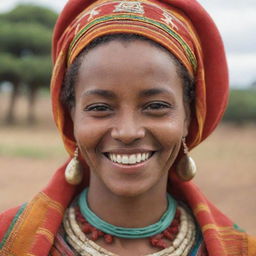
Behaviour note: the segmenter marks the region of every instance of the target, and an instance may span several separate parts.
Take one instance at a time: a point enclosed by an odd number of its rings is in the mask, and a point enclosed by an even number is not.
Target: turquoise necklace
[[[80,208],[81,213],[86,220],[93,226],[98,229],[106,233],[117,237],[133,239],[138,238],[144,238],[153,236],[160,233],[169,227],[170,223],[173,221],[175,214],[177,206],[177,201],[168,194],[167,195],[168,203],[168,207],[166,211],[158,222],[149,226],[141,228],[126,228],[112,225],[108,223],[101,219],[91,211],[88,205],[87,200],[88,188],[86,188],[80,195],[78,199],[78,203]]]

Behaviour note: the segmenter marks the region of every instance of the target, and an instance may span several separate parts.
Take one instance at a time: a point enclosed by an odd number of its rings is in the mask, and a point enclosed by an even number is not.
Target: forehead
[[[109,80],[119,79],[126,80],[132,80],[132,78],[136,77],[136,79],[165,80],[176,78],[179,79],[176,64],[169,52],[161,47],[152,44],[147,41],[140,40],[126,41],[114,40],[106,43],[102,43],[89,51],[82,58],[81,65],[79,71],[79,80],[84,79],[88,82],[91,79],[102,80],[102,82]]]

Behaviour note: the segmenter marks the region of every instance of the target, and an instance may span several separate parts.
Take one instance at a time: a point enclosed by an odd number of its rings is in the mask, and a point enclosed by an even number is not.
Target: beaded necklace
[[[89,214],[84,214],[84,210],[90,210],[87,203],[87,207],[81,206],[80,199],[82,203],[87,197],[87,190],[84,190],[80,196],[66,211],[63,223],[67,235],[66,238],[70,245],[81,255],[109,255],[113,256],[114,254],[97,245],[94,241],[102,238],[107,243],[112,243],[117,236],[103,231],[104,230],[99,229],[90,223],[86,217]],[[192,248],[196,238],[196,226],[192,216],[187,211],[183,206],[177,205],[175,200],[175,210],[170,222],[166,229],[157,232],[157,234],[148,237],[151,245],[152,246],[162,250],[158,252],[147,256],[175,255],[176,256],[182,255],[186,256]],[[168,197],[168,209],[173,202],[171,197]],[[171,242],[171,246],[166,245]],[[163,217],[169,211],[167,210]],[[173,212],[172,208],[171,212]]]
[[[155,236],[149,238],[151,245],[161,249],[160,251],[146,256],[187,256],[190,252],[194,245],[196,241],[196,237],[197,233],[196,226],[192,216],[181,206],[177,206],[177,211],[178,213],[174,220],[175,221],[179,222],[177,234],[171,237],[166,236],[166,231],[170,232],[172,225],[163,232]],[[106,242],[114,242],[112,241],[107,241],[106,238],[112,235],[105,234],[101,231],[97,230],[96,228],[91,226],[89,232],[87,233],[84,232],[82,223],[88,224],[81,214],[76,214],[79,212],[79,208],[76,206],[72,206],[67,209],[64,218],[63,223],[66,234],[66,240],[74,249],[79,255],[94,256],[96,255],[101,256],[117,256],[116,254],[112,253],[101,247],[94,242],[95,241],[100,238],[104,238]],[[172,241],[171,246],[164,244],[166,239]],[[97,234],[94,238],[93,234]],[[83,218],[81,222],[80,218]]]
[[[93,226],[97,229],[103,232],[117,237],[130,239],[150,237],[160,233],[165,230],[169,227],[174,218],[177,206],[177,202],[169,194],[167,195],[168,203],[168,207],[166,211],[157,223],[141,228],[127,228],[115,226],[104,221],[94,214],[89,207],[87,201],[88,187],[80,195],[78,201],[79,206],[82,214],[85,219]]]

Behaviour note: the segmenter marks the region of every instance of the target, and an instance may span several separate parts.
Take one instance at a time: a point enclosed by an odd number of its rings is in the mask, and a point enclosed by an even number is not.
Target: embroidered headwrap
[[[95,39],[104,35],[121,33],[138,34],[148,38],[162,45],[174,55],[186,68],[195,81],[195,112],[190,124],[187,142],[190,149],[196,146],[209,135],[220,121],[226,105],[228,94],[228,77],[226,61],[223,44],[218,31],[212,20],[203,8],[194,0],[167,0],[163,1],[149,0],[130,1],[106,0],[92,1],[70,0],[60,15],[55,28],[53,43],[53,54],[54,68],[51,85],[51,90],[54,118],[68,152],[72,155],[75,148],[75,143],[73,133],[73,124],[68,112],[62,105],[60,101],[60,93],[65,72],[84,48]]]

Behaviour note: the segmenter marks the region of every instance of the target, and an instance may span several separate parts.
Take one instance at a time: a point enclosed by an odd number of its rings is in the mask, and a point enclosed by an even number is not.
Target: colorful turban
[[[98,37],[109,34],[125,33],[142,35],[160,44],[172,53],[186,68],[195,81],[195,100],[194,113],[190,124],[187,142],[190,149],[196,146],[210,134],[219,122],[224,112],[228,96],[228,76],[227,67],[223,44],[217,28],[205,10],[194,0],[165,0],[160,1],[154,0],[125,1],[115,0],[83,1],[79,0],[69,0],[66,6],[60,15],[55,28],[53,42],[53,54],[54,68],[51,85],[51,92],[54,118],[68,152],[72,155],[75,147],[75,142],[73,134],[73,124],[68,112],[62,105],[60,101],[60,94],[64,76],[67,69],[74,61],[81,51],[91,42]]]

